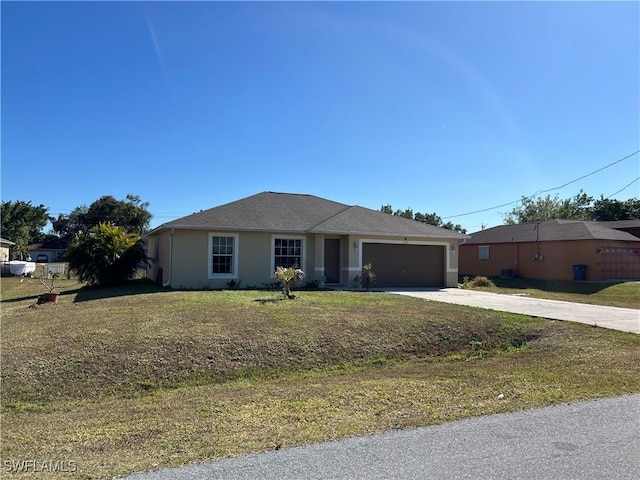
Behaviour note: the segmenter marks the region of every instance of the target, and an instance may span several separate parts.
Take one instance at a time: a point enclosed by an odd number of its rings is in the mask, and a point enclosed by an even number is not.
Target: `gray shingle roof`
[[[467,235],[420,222],[358,206],[353,206],[316,227],[311,231],[320,233],[353,234],[366,234],[399,236],[419,236],[457,238],[467,238]]]
[[[450,238],[467,238],[459,233],[419,222],[357,206],[351,206],[318,197],[312,195],[270,192],[263,192],[258,194],[171,221],[158,227],[154,231],[166,228],[205,229],[214,230],[293,232],[307,233],[366,234],[401,236],[424,236]]]
[[[543,222],[499,226],[473,233],[467,244],[478,244],[524,242],[547,241],[584,240],[590,239],[635,241],[639,239],[628,233],[610,228],[602,223],[596,222],[572,220],[551,220]]]
[[[606,226],[610,228],[618,229],[633,228],[640,228],[640,219],[633,219],[629,220],[607,221],[599,222],[599,223]]]

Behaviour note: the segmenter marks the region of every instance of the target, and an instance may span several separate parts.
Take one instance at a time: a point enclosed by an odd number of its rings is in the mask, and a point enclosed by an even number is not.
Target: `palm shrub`
[[[376,279],[376,275],[374,271],[373,272],[373,267],[371,263],[362,266],[362,286],[368,290],[375,283]]]
[[[301,269],[294,266],[286,268],[284,267],[278,266],[274,272],[275,278],[283,282],[283,286],[282,291],[285,296],[290,299],[296,298],[294,297],[296,296],[291,294],[291,286],[294,282],[299,281],[303,279],[305,274]]]
[[[101,223],[90,230],[88,234],[81,235],[75,239],[67,249],[66,256],[70,270],[74,271],[81,281],[94,285],[117,285],[133,277],[141,264],[146,264],[147,260],[142,239],[139,235],[126,232],[123,228],[105,223]]]

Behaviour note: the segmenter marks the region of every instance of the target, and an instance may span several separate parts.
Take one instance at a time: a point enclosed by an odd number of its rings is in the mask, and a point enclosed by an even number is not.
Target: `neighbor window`
[[[280,266],[287,268],[289,267],[296,266],[302,269],[303,259],[303,238],[276,238],[273,239],[273,261],[274,259],[273,269]]]
[[[488,260],[489,258],[489,253],[490,247],[488,246],[480,246],[478,247],[479,257],[477,257],[481,260]]]
[[[238,242],[238,236],[226,234],[210,234],[209,239],[209,278],[237,278]]]

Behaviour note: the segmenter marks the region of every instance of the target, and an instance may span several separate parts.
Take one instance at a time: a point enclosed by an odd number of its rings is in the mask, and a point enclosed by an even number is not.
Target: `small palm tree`
[[[278,266],[275,271],[275,278],[276,278],[283,282],[284,286],[283,285],[282,291],[285,296],[290,299],[294,299],[296,296],[291,294],[291,286],[294,282],[299,281],[303,279],[305,274],[301,269],[294,266],[286,268],[284,267]]]
[[[66,258],[69,263],[69,268],[75,272],[81,281],[91,284],[106,285],[114,285],[119,284],[133,277],[140,265],[147,262],[143,242],[137,234],[127,233],[123,228],[104,223],[102,223],[92,228],[90,232],[75,239],[66,251]]]
[[[362,286],[368,291],[371,286],[375,283],[376,279],[376,275],[374,271],[373,272],[373,267],[371,263],[363,266]]]

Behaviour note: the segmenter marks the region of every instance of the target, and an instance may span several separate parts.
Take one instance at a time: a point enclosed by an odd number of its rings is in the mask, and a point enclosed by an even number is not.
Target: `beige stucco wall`
[[[162,284],[168,281],[170,274],[170,253],[171,231],[163,231],[145,238],[145,242],[147,249],[147,253],[149,260],[149,267],[147,270],[147,278]],[[161,268],[161,274],[158,273]]]
[[[226,288],[231,278],[210,279],[208,274],[209,264],[209,235],[214,231],[177,229],[173,231],[167,230],[150,236],[146,239],[149,255],[153,259],[147,275],[151,279],[156,280],[158,276],[158,268],[162,268],[162,282],[174,288],[213,289]],[[372,237],[374,236],[314,234],[305,235],[284,232],[276,234],[279,238],[302,237],[304,241],[304,263],[301,267],[305,271],[307,279],[321,281],[324,271],[324,238],[340,238],[340,282],[344,285],[349,285],[353,278],[362,274],[362,243],[370,242],[406,243],[443,246],[446,253],[444,277],[447,286],[456,286],[458,278],[458,240],[421,237],[402,239],[395,237]],[[263,287],[267,284],[273,282],[272,245],[273,234],[269,232],[224,232],[229,235],[238,234],[238,274],[232,279],[241,282],[241,287]]]
[[[149,237],[148,242],[150,253],[155,241],[159,241],[158,258],[149,271],[148,277],[155,280],[158,266],[163,268],[163,283],[170,282],[171,288],[204,289],[213,289],[226,288],[231,280],[241,283],[241,287],[251,286],[260,288],[274,281],[271,250],[273,234],[258,232],[217,232],[206,230],[192,230],[176,229],[172,234],[168,231],[162,234]],[[237,274],[231,278],[209,278],[209,237],[211,233],[238,235],[238,244],[237,248],[238,262]],[[310,235],[302,235],[304,242],[304,264],[301,268],[306,272],[314,272],[315,239]],[[298,234],[284,232],[275,235],[282,238],[302,236]]]
[[[3,245],[1,246],[0,247],[0,261],[8,261],[9,259],[9,247]]]

